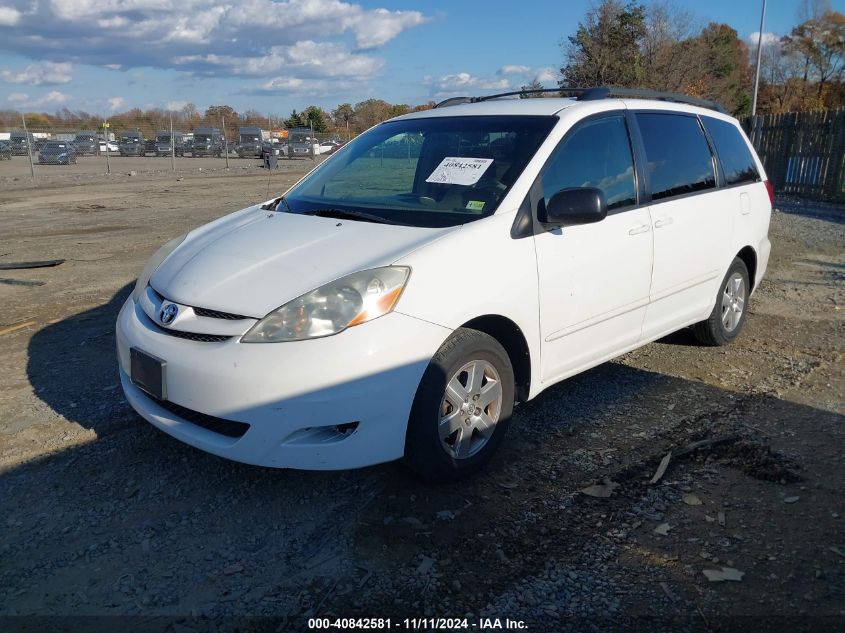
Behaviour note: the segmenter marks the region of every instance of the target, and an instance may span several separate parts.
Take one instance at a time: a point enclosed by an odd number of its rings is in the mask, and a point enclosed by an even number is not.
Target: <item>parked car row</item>
[[[46,157],[58,147],[54,143],[63,143],[64,155],[73,157],[72,163],[79,156],[116,153],[124,157],[163,156],[222,157],[227,153],[236,155],[241,158],[265,158],[271,156],[291,158],[333,153],[343,145],[338,139],[321,142],[312,138],[310,130],[304,128],[291,130],[288,139],[280,139],[257,127],[239,128],[237,142],[226,142],[220,128],[198,128],[191,134],[166,130],[158,131],[154,138],[146,138],[140,129],[124,131],[118,140],[106,140],[96,132],[83,130],[73,135],[63,135],[52,139],[37,137],[32,133],[19,130],[11,132],[9,141],[0,141],[0,160],[10,159],[12,155],[26,156],[30,151],[40,157],[42,150],[51,145]]]

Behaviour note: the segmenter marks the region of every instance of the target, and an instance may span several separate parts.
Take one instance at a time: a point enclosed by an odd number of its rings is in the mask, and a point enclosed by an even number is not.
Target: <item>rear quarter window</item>
[[[677,114],[649,113],[636,113],[636,117],[645,147],[648,171],[648,178],[653,201],[714,188],[716,183],[711,153],[697,117]]]
[[[702,117],[702,121],[706,130],[712,139],[725,176],[726,185],[732,185],[759,181],[760,177],[753,157],[746,142],[738,128],[731,123],[710,117]]]

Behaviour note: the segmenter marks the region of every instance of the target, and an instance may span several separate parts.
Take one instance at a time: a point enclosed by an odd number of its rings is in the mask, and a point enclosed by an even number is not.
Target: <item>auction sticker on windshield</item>
[[[431,183],[463,185],[467,186],[475,184],[494,161],[490,158],[477,158],[445,157],[425,181]]]

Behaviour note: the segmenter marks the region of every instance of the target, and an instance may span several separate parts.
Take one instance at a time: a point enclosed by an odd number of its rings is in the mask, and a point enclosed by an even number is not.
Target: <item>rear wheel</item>
[[[746,318],[750,288],[749,275],[746,265],[741,259],[735,258],[725,276],[718,292],[713,310],[707,319],[694,325],[693,330],[697,340],[703,344],[713,346],[722,346],[727,344],[737,337],[743,326]]]
[[[494,454],[506,431],[513,410],[515,385],[513,369],[506,351],[495,339],[477,330],[460,328],[442,345],[429,364],[418,388],[409,420],[405,450],[405,462],[422,478],[432,481],[452,481],[471,475],[484,467]]]

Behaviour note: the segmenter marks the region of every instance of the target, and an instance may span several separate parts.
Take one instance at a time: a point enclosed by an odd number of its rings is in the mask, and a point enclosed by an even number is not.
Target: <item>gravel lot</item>
[[[726,350],[700,347],[683,331],[567,381],[517,408],[506,443],[488,471],[469,482],[445,486],[420,485],[397,463],[351,472],[319,473],[263,469],[231,463],[183,445],[145,423],[125,404],[117,382],[113,335],[115,317],[145,259],[162,243],[185,230],[281,191],[311,167],[310,161],[290,161],[268,176],[255,162],[232,160],[233,169],[187,164],[175,175],[145,160],[130,177],[123,168],[109,177],[70,170],[31,182],[14,172],[22,161],[0,164],[0,262],[67,258],[61,267],[0,273],[0,616],[134,616],[119,626],[128,630],[268,630],[305,631],[308,617],[482,617],[521,619],[530,630],[844,630],[845,626],[845,425],[845,250],[845,209],[784,202],[772,220],[773,257],[741,338]],[[69,631],[98,622],[115,631],[117,619],[33,620],[19,617],[0,620],[7,630],[45,630],[50,623]],[[740,581],[710,582],[704,572],[727,567],[743,573]],[[606,481],[617,485],[609,498],[593,498],[580,490]],[[658,484],[648,483],[664,456],[676,450]]]

